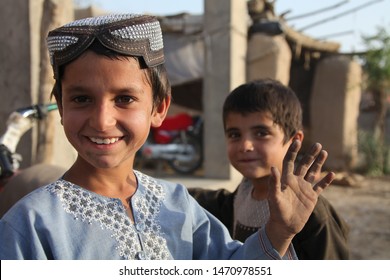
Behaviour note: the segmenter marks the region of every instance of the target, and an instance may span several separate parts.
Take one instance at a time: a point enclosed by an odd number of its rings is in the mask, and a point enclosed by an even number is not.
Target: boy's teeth
[[[90,137],[90,140],[95,143],[100,144],[111,144],[116,142],[120,139],[118,138],[100,138]]]

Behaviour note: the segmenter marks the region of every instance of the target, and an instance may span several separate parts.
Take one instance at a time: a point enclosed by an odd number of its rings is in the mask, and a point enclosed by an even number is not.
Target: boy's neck
[[[269,177],[262,177],[262,178],[250,180],[253,186],[252,197],[253,199],[258,200],[263,200],[267,198],[268,192]]]
[[[121,172],[117,170],[99,169],[90,170],[91,166],[81,165],[76,163],[64,174],[64,179],[69,181],[97,194],[105,196],[124,200],[132,196],[136,190],[137,186],[137,180],[131,168],[123,170],[127,172]]]

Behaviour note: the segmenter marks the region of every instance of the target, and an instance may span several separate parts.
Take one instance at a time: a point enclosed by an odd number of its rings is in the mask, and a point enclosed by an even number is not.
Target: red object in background
[[[155,142],[156,143],[161,144],[165,144],[169,143],[172,139],[172,133],[169,132],[176,131],[185,130],[189,127],[193,125],[193,120],[192,116],[186,113],[181,113],[173,116],[167,116],[160,127],[156,127],[152,128],[153,138]]]

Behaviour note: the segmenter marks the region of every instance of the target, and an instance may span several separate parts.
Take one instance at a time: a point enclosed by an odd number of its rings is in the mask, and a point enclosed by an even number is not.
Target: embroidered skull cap
[[[101,16],[86,18],[77,20],[55,29],[49,32],[47,39],[47,45],[51,63],[54,73],[54,79],[58,78],[58,67],[72,61],[88,49],[95,40],[99,40],[102,45],[109,49],[124,55],[142,57],[147,67],[153,67],[158,65],[164,63],[163,42],[160,24],[156,17],[148,15],[130,14],[111,14]]]

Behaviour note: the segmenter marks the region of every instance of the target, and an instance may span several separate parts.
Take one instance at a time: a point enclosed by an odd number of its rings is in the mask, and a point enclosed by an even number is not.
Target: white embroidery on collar
[[[157,216],[165,195],[163,187],[154,179],[142,173],[135,171],[136,176],[138,180],[138,184],[144,186],[144,189],[138,188],[137,192],[132,201],[136,224],[134,226],[127,215],[124,207],[118,200],[102,196],[86,190],[65,180],[61,179],[47,186],[46,189],[59,197],[66,212],[73,215],[75,219],[79,219],[90,224],[94,222],[98,222],[102,229],[107,229],[113,232],[112,236],[119,244],[117,248],[121,257],[125,259],[133,259],[137,257],[137,253],[143,251],[148,259],[170,259],[172,258],[167,247],[166,241],[161,231],[161,227]]]

